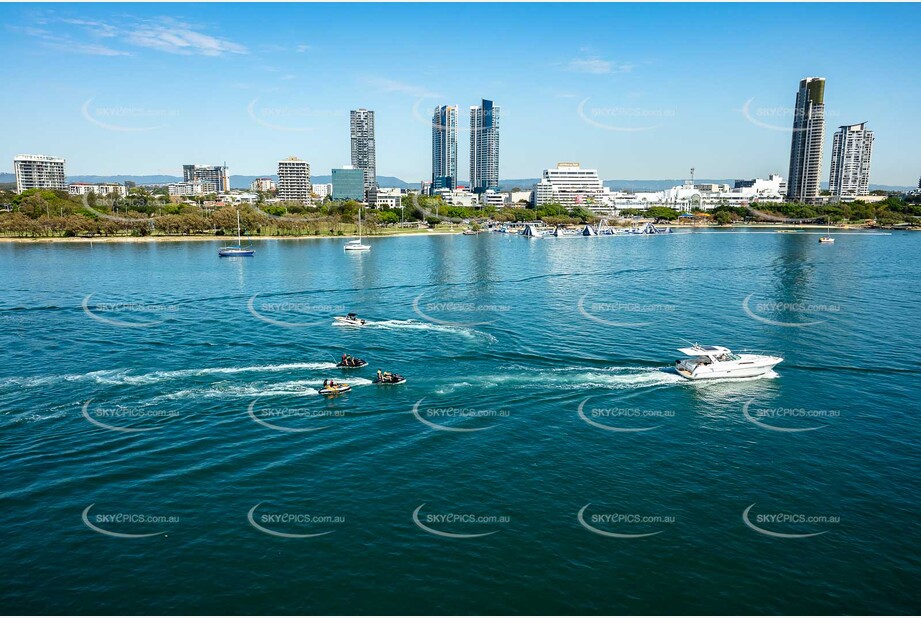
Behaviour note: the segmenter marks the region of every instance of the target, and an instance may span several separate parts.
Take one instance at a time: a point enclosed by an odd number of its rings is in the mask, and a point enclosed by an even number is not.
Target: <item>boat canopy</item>
[[[688,356],[715,355],[730,353],[732,352],[728,348],[721,346],[708,346],[694,345],[694,346],[678,349],[678,351]]]

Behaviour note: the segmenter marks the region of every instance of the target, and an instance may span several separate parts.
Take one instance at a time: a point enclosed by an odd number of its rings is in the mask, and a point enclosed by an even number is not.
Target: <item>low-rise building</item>
[[[513,206],[517,206],[521,203],[524,202],[529,204],[533,202],[533,191],[513,191],[509,193],[510,197],[510,204]]]
[[[453,190],[445,188],[435,190],[434,194],[441,197],[445,203],[452,206],[469,207],[480,207],[480,203],[478,195],[465,189],[457,189]]]
[[[511,200],[511,195],[508,193],[501,193],[490,189],[485,191],[480,194],[480,199],[481,205],[501,208],[510,204]]]
[[[206,193],[202,182],[193,180],[179,183],[172,183],[167,186],[169,196],[173,197],[177,197],[197,195],[203,195]]]
[[[125,186],[117,183],[99,183],[97,184],[78,182],[68,184],[68,194],[80,196],[89,194],[104,195],[102,196],[114,194],[123,197],[127,195],[127,190]]]
[[[403,194],[401,189],[397,188],[378,188],[376,192],[375,206],[378,208],[385,208],[396,209],[401,207]]]
[[[332,183],[312,183],[312,193],[318,200],[322,200],[332,195],[333,189]]]
[[[256,193],[238,191],[227,194],[222,194],[218,195],[218,201],[228,204],[254,204],[258,202],[260,196]]]
[[[754,201],[783,201],[787,188],[783,177],[772,173],[767,179],[737,180],[733,189],[725,184],[694,184],[690,181],[663,191],[612,194],[612,203],[618,208],[635,208],[642,209],[651,206],[667,206],[677,210],[687,212],[695,208],[706,210],[722,205],[745,206]]]
[[[271,178],[256,178],[251,183],[250,187],[251,191],[262,192],[269,192],[277,190],[277,183]]]

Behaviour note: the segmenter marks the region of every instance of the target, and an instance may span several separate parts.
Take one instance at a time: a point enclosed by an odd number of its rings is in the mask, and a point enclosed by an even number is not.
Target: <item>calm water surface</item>
[[[916,334],[921,312],[921,234],[840,234],[834,246],[819,246],[816,234],[712,233],[650,237],[538,240],[496,235],[372,239],[370,254],[346,255],[339,240],[257,241],[255,259],[217,259],[218,242],[119,244],[0,244],[0,341],[6,358],[0,370],[1,605],[9,613],[917,613],[919,573],[919,412],[921,363]],[[785,359],[769,377],[744,382],[688,383],[669,369],[687,341],[780,353]],[[369,360],[369,367],[347,373],[353,392],[330,400],[316,394],[324,379],[345,376],[332,363],[344,350]],[[331,326],[332,316],[353,310],[370,320],[364,329]],[[370,382],[377,367],[407,376],[403,386],[379,387]]]

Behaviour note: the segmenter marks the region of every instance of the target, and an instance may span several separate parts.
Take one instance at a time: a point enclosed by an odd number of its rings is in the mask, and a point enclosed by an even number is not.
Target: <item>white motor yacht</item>
[[[784,359],[776,356],[744,353],[737,355],[727,348],[720,346],[703,346],[696,344],[678,350],[691,358],[676,360],[675,367],[679,374],[684,377],[692,380],[726,378],[748,378],[760,376],[768,372]]]

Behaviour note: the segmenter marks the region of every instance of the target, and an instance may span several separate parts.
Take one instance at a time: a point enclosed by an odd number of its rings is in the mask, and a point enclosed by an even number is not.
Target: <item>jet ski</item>
[[[343,355],[343,359],[335,365],[339,368],[346,369],[361,368],[367,366],[368,362],[362,359],[350,356],[351,355]]]
[[[324,382],[324,386],[319,390],[319,394],[324,395],[337,395],[348,392],[352,389],[350,385],[343,383],[337,383],[331,380]]]
[[[345,316],[334,316],[334,324],[356,326],[362,326],[366,324],[366,320],[359,318],[356,313],[349,313]]]
[[[393,385],[402,384],[407,381],[404,377],[394,373],[378,371],[377,377],[374,381],[375,384],[388,385]]]

